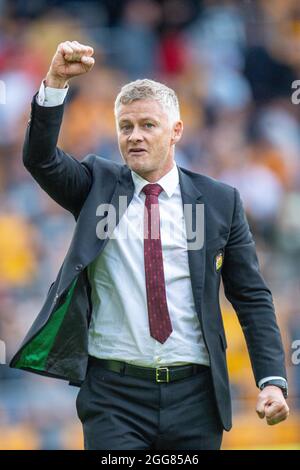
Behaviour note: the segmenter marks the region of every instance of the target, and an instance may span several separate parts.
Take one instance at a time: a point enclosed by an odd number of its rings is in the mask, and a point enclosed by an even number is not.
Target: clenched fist
[[[271,386],[271,385],[265,387],[259,394],[256,407],[256,411],[258,415],[261,419],[266,418],[267,424],[270,425],[274,425],[286,420],[289,414],[289,408],[279,387]]]
[[[53,58],[48,72],[46,78],[46,86],[57,88],[64,88],[70,78],[89,72],[92,68],[95,62],[94,58],[92,56],[94,52],[93,48],[89,46],[83,45],[76,41],[65,41],[67,42],[60,43]]]

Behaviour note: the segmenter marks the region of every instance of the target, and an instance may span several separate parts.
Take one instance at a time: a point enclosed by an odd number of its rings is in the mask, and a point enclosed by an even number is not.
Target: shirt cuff
[[[287,386],[287,382],[285,378],[278,376],[268,376],[270,377],[266,377],[262,379],[258,382],[258,388],[259,388],[266,382],[270,380],[277,380],[279,379],[284,381]]]
[[[58,88],[46,87],[44,83],[44,81],[42,81],[37,98],[37,103],[41,106],[48,107],[52,107],[62,105],[64,101],[68,91],[69,87],[68,85],[64,88],[62,89]]]

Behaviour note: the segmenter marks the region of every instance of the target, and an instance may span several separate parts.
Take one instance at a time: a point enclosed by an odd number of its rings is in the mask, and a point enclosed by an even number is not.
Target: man
[[[23,160],[26,167],[44,190],[56,201],[74,215],[77,225],[68,253],[40,313],[12,361],[10,366],[66,380],[81,386],[76,403],[78,415],[82,422],[86,449],[220,449],[223,430],[231,429],[231,406],[226,360],[226,341],[218,298],[221,275],[227,297],[235,308],[245,336],[259,393],[256,412],[271,425],[284,420],[288,416],[286,375],[283,350],[270,293],[260,274],[254,244],[237,190],[213,179],[177,167],[174,161],[174,148],[183,132],[177,97],[171,88],[150,80],[138,80],[123,87],[116,100],[115,110],[119,148],[126,165],[117,164],[91,154],[80,162],[56,147],[63,111],[63,102],[71,78],[88,72],[94,66],[93,48],[69,41],[59,45],[46,78],[32,104],[32,111],[24,146]]]

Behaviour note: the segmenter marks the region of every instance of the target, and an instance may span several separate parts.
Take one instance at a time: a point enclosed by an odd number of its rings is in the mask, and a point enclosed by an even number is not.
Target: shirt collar
[[[155,183],[160,184],[163,189],[166,193],[169,198],[174,194],[176,188],[179,183],[179,177],[177,165],[174,163],[173,167],[169,172]],[[139,195],[143,188],[150,183],[135,172],[131,170],[131,173],[135,188],[135,193]]]

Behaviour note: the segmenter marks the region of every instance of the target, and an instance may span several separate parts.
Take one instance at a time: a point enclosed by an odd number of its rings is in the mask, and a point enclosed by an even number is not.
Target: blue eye
[[[146,127],[150,128],[154,127],[154,124],[153,124],[149,122],[149,123],[144,124],[146,125]]]

